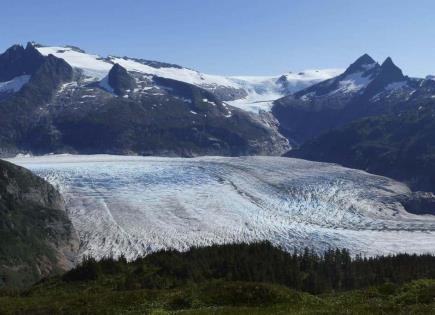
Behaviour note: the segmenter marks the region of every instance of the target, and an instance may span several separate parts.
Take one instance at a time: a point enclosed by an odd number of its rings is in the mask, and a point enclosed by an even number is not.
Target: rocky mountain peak
[[[382,64],[380,67],[379,72],[371,83],[367,87],[366,92],[365,90],[365,95],[371,96],[385,89],[389,84],[397,82],[401,82],[406,80],[406,78],[403,74],[401,69],[395,65],[389,56]]]
[[[109,72],[108,77],[108,82],[114,91],[114,93],[120,96],[124,95],[127,90],[133,90],[136,86],[134,78],[130,76],[126,69],[120,65],[116,63]]]
[[[349,74],[357,72],[366,71],[372,68],[376,68],[379,66],[374,59],[369,56],[368,54],[364,54],[348,67],[344,74]]]
[[[401,69],[395,65],[391,58],[392,57],[387,57],[385,61],[383,62],[381,66],[381,70],[380,74],[389,76],[392,79],[397,79],[402,80],[404,77]]]
[[[30,75],[34,74],[37,69],[41,66],[44,61],[44,58],[34,46],[30,43],[28,43],[25,49],[22,45],[15,45],[6,50],[3,54],[0,54],[0,82],[8,81],[18,76],[25,75]]]

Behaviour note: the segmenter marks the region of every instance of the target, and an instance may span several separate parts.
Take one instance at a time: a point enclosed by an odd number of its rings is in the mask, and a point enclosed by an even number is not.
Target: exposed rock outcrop
[[[63,199],[57,190],[51,185],[38,176],[23,168],[4,161],[0,160],[0,287],[25,287],[44,277],[70,269],[75,265],[79,242],[78,237],[66,213]]]

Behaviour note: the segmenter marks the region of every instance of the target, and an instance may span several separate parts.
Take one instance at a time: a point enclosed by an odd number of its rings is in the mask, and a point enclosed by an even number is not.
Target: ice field
[[[231,158],[227,157],[173,158],[96,155],[50,155],[41,157],[17,157],[9,161],[30,169],[56,186],[62,193],[67,203],[68,213],[81,239],[81,254],[99,257],[124,253],[129,259],[163,248],[186,249],[191,246],[243,241],[268,240],[289,250],[308,246],[320,251],[332,247],[346,247],[354,254],[372,255],[402,252],[422,253],[427,252],[435,253],[435,216],[411,214],[405,211],[399,199],[410,192],[407,186],[390,179],[331,164],[279,157],[251,157]]]

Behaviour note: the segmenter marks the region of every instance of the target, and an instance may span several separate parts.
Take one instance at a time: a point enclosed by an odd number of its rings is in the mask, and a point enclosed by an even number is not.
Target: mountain
[[[44,47],[30,43],[26,47],[14,46],[0,56],[0,69],[6,69],[2,75],[5,80],[0,85],[0,122],[3,127],[0,131],[0,155],[12,155],[22,152],[41,154],[53,152],[173,155],[189,156],[210,154],[215,155],[247,155],[254,154],[275,155],[283,153],[289,148],[287,140],[276,131],[276,124],[270,115],[266,117],[249,113],[224,103],[217,95],[222,92],[219,82],[228,82],[222,77],[202,75],[198,72],[169,64],[133,59],[112,57],[104,58],[88,54],[75,47]]]
[[[258,113],[262,111],[270,112],[272,107],[273,101],[285,96],[296,92],[317,83],[335,76],[341,73],[342,69],[325,69],[323,70],[308,70],[301,72],[294,73],[290,72],[279,76],[266,76],[262,77],[248,76],[243,76],[229,77],[229,79],[242,88],[246,93],[247,96],[226,102],[231,105],[251,112]]]
[[[49,275],[70,269],[74,266],[79,243],[76,233],[66,214],[63,200],[58,192],[49,184],[29,171],[23,168],[4,161],[0,160],[0,287],[21,287],[31,284],[40,279]]]
[[[341,127],[352,121],[360,118],[398,112],[405,109],[410,109],[425,100],[430,100],[435,93],[435,85],[432,80],[411,78],[404,76],[401,70],[393,62],[389,57],[380,65],[369,56],[365,54],[348,67],[343,74],[319,83],[298,92],[275,101],[272,110],[274,115],[280,123],[280,130],[291,142],[300,144],[334,128]]]
[[[43,56],[35,49],[31,43],[28,43],[25,48],[20,45],[15,45],[6,50],[0,57],[0,82],[6,82],[23,75],[30,75],[34,74],[44,61]]]
[[[269,111],[272,101],[307,87],[313,84],[330,78],[341,73],[342,69],[309,70],[296,73],[287,73],[282,75],[257,77],[249,76],[223,76],[206,74],[177,65],[166,63],[135,58],[110,56],[105,58],[87,53],[79,48],[70,46],[64,47],[50,47],[34,44],[40,53],[46,56],[51,54],[64,60],[73,67],[80,70],[88,80],[101,79],[106,76],[114,64],[118,64],[128,71],[180,81],[197,86],[211,92],[222,101],[239,108],[255,112],[261,109]]]
[[[397,113],[361,119],[345,126],[325,133],[317,138],[302,145],[300,149],[288,152],[288,156],[318,161],[334,162],[346,166],[365,170],[369,172],[386,176],[405,182],[415,190],[429,191],[435,194],[435,101],[427,101],[422,103],[417,107]],[[426,201],[418,207],[435,215],[435,196],[430,194],[423,197]]]

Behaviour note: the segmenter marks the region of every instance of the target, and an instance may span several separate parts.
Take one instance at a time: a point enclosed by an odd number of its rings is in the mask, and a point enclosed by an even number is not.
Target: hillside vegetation
[[[431,314],[435,308],[435,256],[402,255],[372,258],[350,257],[346,250],[334,250],[318,255],[306,250],[302,252],[288,253],[274,247],[269,243],[257,243],[194,248],[184,253],[174,251],[158,252],[128,263],[123,257],[117,260],[106,258],[99,262],[88,258],[79,266],[63,275],[44,280],[25,292],[4,292],[0,298],[0,314],[166,314],[170,313],[193,314],[407,314]]]
[[[298,150],[288,152],[288,156],[312,160],[338,163],[345,166],[366,170],[366,171],[404,181],[414,189],[435,192],[435,104],[429,103],[417,108],[391,115],[372,117],[359,120],[344,127],[327,132],[314,140],[306,143]]]

